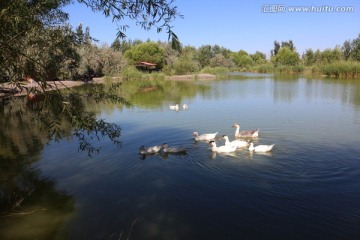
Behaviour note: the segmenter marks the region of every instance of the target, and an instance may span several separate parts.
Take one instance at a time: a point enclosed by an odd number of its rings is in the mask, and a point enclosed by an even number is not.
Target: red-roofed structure
[[[149,71],[156,70],[156,68],[157,64],[153,63],[145,62],[140,62],[134,65],[136,66],[136,67],[142,70],[147,70]]]

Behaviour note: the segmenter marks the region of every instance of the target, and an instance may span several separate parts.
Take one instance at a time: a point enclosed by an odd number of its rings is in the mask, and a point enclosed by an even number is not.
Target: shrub
[[[121,72],[121,76],[124,81],[133,80],[138,80],[142,78],[143,73],[138,70],[133,66],[128,66]]]
[[[200,72],[202,73],[206,73],[215,75],[219,75],[229,72],[229,69],[225,67],[207,67],[203,68]]]
[[[255,66],[251,68],[251,71],[259,73],[273,73],[275,69],[274,70],[274,66],[275,65],[267,63],[269,64],[263,64]]]
[[[200,64],[196,61],[191,60],[186,58],[180,58],[179,60],[175,62],[174,66],[175,74],[181,75],[186,74],[194,73],[199,71],[200,69]]]

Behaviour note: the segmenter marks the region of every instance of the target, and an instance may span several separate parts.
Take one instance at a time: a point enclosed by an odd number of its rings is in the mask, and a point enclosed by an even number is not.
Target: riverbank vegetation
[[[292,40],[280,42],[274,41],[274,47],[270,52],[270,57],[267,57],[265,53],[258,51],[252,54],[242,50],[235,52],[218,45],[203,45],[198,48],[191,46],[174,45],[173,41],[167,42],[155,42],[150,40],[143,42],[140,40],[122,40],[116,39],[110,46],[105,46],[99,47],[95,45],[90,46],[98,48],[102,51],[111,51],[121,59],[117,67],[118,71],[109,72],[103,71],[105,75],[121,76],[124,80],[140,78],[144,73],[133,67],[134,63],[141,61],[156,63],[158,67],[155,72],[160,76],[179,75],[199,73],[208,73],[218,76],[228,72],[246,72],[269,73],[290,73],[312,75],[323,75],[331,77],[352,78],[360,78],[360,35],[355,39],[345,41],[342,46],[336,46],[332,49],[318,50],[308,49],[303,53],[298,53],[295,45]],[[87,69],[96,69],[97,66],[88,65]],[[82,56],[81,59],[86,59],[90,56]],[[106,63],[103,64],[105,69]]]
[[[73,68],[72,72],[64,71],[59,74],[59,79],[81,79],[84,73],[96,76],[106,76],[117,77],[123,80],[134,80],[143,78],[152,79],[163,79],[167,76],[206,73],[218,76],[228,72],[240,71],[263,73],[291,73],[311,75],[322,75],[345,78],[360,78],[360,34],[356,39],[347,41],[341,47],[336,45],[333,49],[317,50],[308,49],[300,55],[296,50],[295,44],[291,40],[281,43],[274,41],[274,47],[270,52],[270,58],[266,58],[266,54],[258,51],[253,54],[249,54],[244,50],[234,52],[218,45],[204,45],[198,48],[191,46],[174,45],[172,41],[166,42],[156,42],[149,40],[144,42],[140,40],[123,40],[115,39],[110,46],[105,44],[100,46],[89,38],[85,39],[77,52],[80,60],[77,68]],[[148,62],[156,64],[156,69],[144,71],[134,66],[139,62]],[[77,27],[77,36],[88,36],[88,28],[83,35],[81,25]]]
[[[105,76],[118,77],[124,80],[129,80],[143,78],[162,78],[166,76],[205,73],[217,75],[233,71],[248,71],[262,73],[298,73],[324,75],[333,77],[354,78],[360,77],[360,34],[354,40],[345,40],[343,44],[323,50],[309,48],[304,53],[299,53],[296,48],[295,43],[291,40],[279,42],[275,39],[273,49],[269,50],[269,54],[258,51],[254,53],[249,53],[240,46],[238,51],[233,51],[219,45],[203,45],[197,48],[189,45],[184,46],[169,28],[169,42],[135,40],[120,38],[124,36],[124,31],[119,31],[118,37],[110,44],[99,44],[90,34],[91,29],[81,24],[75,27],[68,25],[66,13],[62,12],[61,8],[71,2],[67,0],[56,0],[51,6],[44,0],[28,4],[23,0],[7,1],[1,5],[0,29],[4,34],[0,39],[0,81],[18,84],[25,80],[36,81],[46,87],[46,80],[89,80],[96,76]],[[155,67],[151,69],[134,67],[140,62],[155,63]],[[96,8],[95,1],[82,1],[89,7]],[[174,18],[180,15],[176,11],[170,15]],[[144,74],[144,70],[151,72],[151,76]],[[109,9],[103,6],[102,10],[106,13]],[[157,7],[163,10],[168,5]]]

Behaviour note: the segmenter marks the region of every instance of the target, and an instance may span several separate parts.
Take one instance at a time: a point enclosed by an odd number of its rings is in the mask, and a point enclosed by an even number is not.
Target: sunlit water
[[[74,197],[74,211],[51,236],[61,239],[291,239],[360,239],[360,84],[358,80],[354,81],[275,78],[270,75],[262,78],[220,80],[194,83],[209,86],[208,90],[191,97],[163,101],[158,105],[136,104],[132,107],[103,112],[99,117],[119,124],[122,129],[121,144],[115,145],[105,138],[100,142],[101,152],[92,159],[78,150],[76,141],[53,142],[45,146],[38,161],[32,166],[44,177],[54,181],[56,189]],[[219,132],[218,137],[226,133],[232,141],[235,129],[231,126],[236,122],[240,123],[242,130],[260,128],[260,136],[254,144],[276,144],[271,154],[252,154],[247,150],[241,150],[231,155],[213,154],[206,142],[194,142],[191,132],[196,131],[200,133]],[[185,146],[188,150],[187,155],[155,155],[142,157],[137,153],[140,146],[158,145],[165,142],[172,146]],[[169,110],[169,104],[186,103],[190,109],[177,111]],[[217,140],[218,146],[223,144],[221,140]]]

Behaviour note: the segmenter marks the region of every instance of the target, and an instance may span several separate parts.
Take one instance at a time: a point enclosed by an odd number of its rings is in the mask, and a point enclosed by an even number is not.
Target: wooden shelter
[[[153,63],[145,62],[140,62],[134,65],[139,69],[142,70],[152,71],[157,69],[157,64]]]

